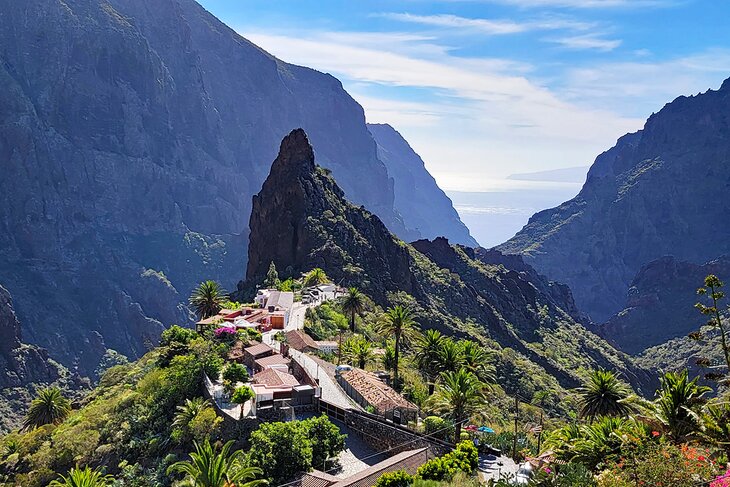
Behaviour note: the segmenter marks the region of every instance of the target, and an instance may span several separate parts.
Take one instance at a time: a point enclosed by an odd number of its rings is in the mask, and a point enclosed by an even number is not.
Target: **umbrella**
[[[482,426],[478,428],[478,431],[486,433],[495,433],[495,431],[494,430],[490,428],[485,426]]]
[[[467,431],[476,431],[478,430],[476,425],[470,425],[463,428]]]

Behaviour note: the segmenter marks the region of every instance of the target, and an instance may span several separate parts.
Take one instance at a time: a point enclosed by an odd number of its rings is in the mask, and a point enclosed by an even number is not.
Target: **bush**
[[[207,407],[200,411],[188,424],[188,428],[193,439],[198,442],[202,442],[206,439],[211,439],[218,434],[223,419],[218,416],[212,407]]]
[[[413,482],[415,478],[404,470],[397,470],[399,471],[389,472],[384,474],[376,481],[375,487],[409,487]]]
[[[418,477],[425,480],[445,481],[449,481],[460,471],[466,474],[471,474],[477,469],[479,462],[479,458],[477,448],[469,441],[462,441],[457,446],[454,451],[440,457],[430,460],[420,467],[417,472]]]
[[[195,330],[181,327],[182,326],[174,325],[162,332],[160,344],[162,346],[168,346],[172,343],[175,342],[187,345],[193,340],[199,337]]]
[[[424,422],[425,433],[439,439],[448,440],[453,437],[453,427],[451,423],[440,417],[436,416],[429,416],[424,419]]]
[[[230,364],[224,369],[222,377],[224,381],[229,381],[233,383],[242,382],[247,382],[249,379],[249,375],[247,370],[245,366],[241,364],[235,362]]]

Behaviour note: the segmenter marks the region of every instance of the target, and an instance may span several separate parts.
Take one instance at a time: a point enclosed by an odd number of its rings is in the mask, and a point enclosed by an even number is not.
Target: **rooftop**
[[[269,345],[262,343],[258,343],[258,344],[245,348],[244,351],[249,354],[255,357],[261,355],[268,353],[272,353],[274,351]]]
[[[289,345],[294,349],[299,351],[303,351],[307,348],[318,349],[317,344],[308,334],[301,330],[294,330],[286,333],[286,340]]]
[[[341,372],[341,377],[367,401],[371,405],[382,412],[398,407],[417,410],[417,406],[411,403],[373,374],[360,369],[354,369]]]
[[[287,365],[287,367],[291,360],[279,354],[275,354],[270,356],[259,359],[254,362],[263,369],[274,366],[279,365]]]
[[[289,291],[272,291],[269,296],[266,302],[266,306],[269,307],[273,306],[282,308],[287,310],[293,307],[294,299],[294,293]]]
[[[254,383],[260,384],[269,387],[292,386],[298,386],[299,384],[298,380],[291,374],[275,369],[267,369],[254,375],[252,379]]]
[[[345,479],[340,480],[332,485],[332,487],[368,487],[373,486],[379,477],[385,473],[397,470],[403,470],[412,475],[416,473],[418,467],[423,464],[428,460],[428,448],[421,448],[402,452],[372,466],[364,470]]]

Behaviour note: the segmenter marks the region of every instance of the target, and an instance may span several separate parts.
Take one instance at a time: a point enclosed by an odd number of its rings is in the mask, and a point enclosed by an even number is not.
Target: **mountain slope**
[[[36,388],[52,384],[67,386],[71,383],[71,377],[68,370],[48,358],[48,351],[21,342],[21,327],[14,310],[10,293],[0,284],[0,413],[0,434],[19,426]]]
[[[641,269],[631,284],[625,308],[599,327],[599,333],[608,339],[619,348],[631,354],[638,354],[650,347],[661,345],[671,339],[683,337],[696,330],[708,320],[693,307],[698,302],[708,303],[696,294],[696,289],[703,285],[705,276],[712,274],[719,276],[730,276],[730,258],[725,257],[700,265],[679,261],[671,257],[664,257],[651,262]],[[662,326],[648,326],[651,324],[659,324]]]
[[[540,272],[552,279],[568,284],[573,291],[579,307],[588,313],[595,322],[603,322],[623,308],[627,289],[642,266],[667,254],[698,265],[730,252],[730,228],[722,222],[730,221],[730,170],[730,79],[718,90],[690,97],[679,97],[648,119],[643,130],[620,138],[615,147],[599,156],[589,171],[586,183],[577,197],[555,208],[537,213],[517,235],[497,248],[508,253],[519,253]],[[661,326],[661,323],[648,323],[644,326]]]
[[[83,374],[92,372],[107,347],[132,357],[140,356],[166,325],[190,321],[184,302],[194,284],[209,277],[230,286],[240,275],[248,232],[244,216],[251,212],[251,197],[261,186],[275,152],[280,138],[295,126],[305,126],[318,146],[318,158],[337,175],[350,199],[368,207],[402,238],[417,238],[394,208],[393,183],[365,124],[363,111],[334,77],[280,61],[238,35],[191,0],[32,0],[21,2],[0,0],[0,171],[0,273],[15,298],[17,314],[27,326],[27,338],[67,364],[76,363]]]
[[[338,283],[357,286],[381,305],[406,304],[414,308],[421,326],[441,329],[449,333],[475,335],[487,346],[500,350],[499,372],[506,387],[529,398],[537,390],[562,390],[576,386],[589,369],[600,366],[618,370],[640,389],[650,390],[649,379],[627,356],[617,352],[601,339],[578,324],[572,315],[578,313],[566,286],[554,285],[543,278],[534,280],[534,271],[517,257],[476,251],[465,247],[450,245],[446,239],[421,240],[409,245],[393,236],[375,215],[346,201],[344,195],[328,172],[315,164],[313,151],[304,132],[298,128],[285,138],[270,173],[253,203],[246,284],[240,287],[240,299],[251,298],[248,294],[264,277],[272,260],[283,277],[296,276],[314,267],[321,267]]]
[[[426,169],[423,160],[410,146],[400,133],[388,124],[367,124],[368,128],[378,145],[378,157],[385,164],[389,174],[394,179],[395,207],[407,222],[420,233],[423,238],[432,238],[443,236],[456,243],[474,247],[479,245],[470,234],[468,229],[461,221],[449,198],[438,186],[435,180]],[[424,208],[428,208],[429,212],[424,212]]]

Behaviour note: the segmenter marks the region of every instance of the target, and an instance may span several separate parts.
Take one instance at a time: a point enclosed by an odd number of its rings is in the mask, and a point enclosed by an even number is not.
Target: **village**
[[[228,335],[236,337],[228,354],[228,368],[245,367],[245,372],[232,385],[224,373],[219,377],[203,377],[206,394],[227,422],[250,423],[250,429],[263,422],[296,420],[326,414],[347,436],[346,449],[331,467],[302,474],[291,486],[314,487],[372,486],[384,473],[404,470],[413,476],[421,465],[452,450],[454,444],[444,435],[424,432],[424,412],[393,388],[391,373],[384,370],[368,370],[342,358],[342,339],[316,340],[305,331],[308,311],[343,297],[349,291],[331,282],[321,282],[295,291],[272,288],[258,289],[253,304],[224,309],[195,323],[198,333],[212,332],[215,336]],[[506,475],[519,475],[520,466],[496,447],[482,445],[479,463],[479,478],[484,481]],[[483,433],[495,433],[490,427],[463,424],[465,431],[477,446]],[[235,398],[239,389],[251,390],[245,397]],[[374,349],[375,355],[384,354],[384,350]]]

